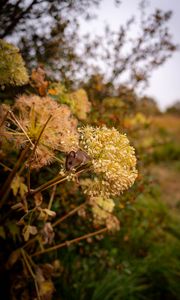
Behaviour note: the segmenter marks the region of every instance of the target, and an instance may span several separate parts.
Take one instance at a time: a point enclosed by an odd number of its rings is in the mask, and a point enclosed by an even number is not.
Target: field
[[[153,120],[154,125],[160,130],[164,130],[170,138],[171,140],[172,149],[168,150],[167,156],[163,161],[163,154],[160,163],[150,165],[150,168],[152,173],[155,177],[161,188],[162,196],[163,201],[167,204],[169,208],[178,213],[180,208],[180,162],[178,159],[174,161],[171,160],[171,156],[173,155],[173,151],[176,151],[176,148],[180,147],[180,118],[175,116],[167,115],[161,115],[163,116],[154,117]],[[162,146],[162,151],[167,152],[166,146],[168,145],[164,145],[164,150]],[[172,148],[174,144],[175,149]]]

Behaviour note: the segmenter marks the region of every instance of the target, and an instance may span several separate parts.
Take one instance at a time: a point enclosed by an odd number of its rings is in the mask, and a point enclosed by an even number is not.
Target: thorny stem
[[[80,208],[84,207],[86,203],[84,203],[75,208],[65,215],[52,224],[53,227],[57,226],[59,224],[69,217],[76,213]]]
[[[108,230],[105,226],[105,228],[99,230],[85,235],[79,237],[71,240],[70,241],[66,241],[60,244],[56,245],[52,247],[50,247],[41,251],[38,251],[31,255],[31,257],[37,256],[42,254],[50,252],[61,248],[66,246],[70,246],[72,244],[76,243],[80,241],[96,235],[106,232]]]
[[[0,204],[0,208],[4,205],[4,201],[5,202],[7,198],[11,187],[11,183],[15,176],[17,172],[19,167],[24,160],[26,155],[29,150],[29,146],[31,146],[28,144],[25,149],[24,148],[20,155],[20,156],[15,165],[12,171],[9,175],[1,189],[0,194],[1,200]]]
[[[37,285],[36,277],[32,269],[26,256],[27,255],[25,251],[22,249],[21,250],[22,256],[29,272],[31,275],[34,281],[37,295],[38,299],[38,300],[42,300],[41,299],[39,292],[38,283]],[[31,258],[29,257],[28,257],[29,259]]]

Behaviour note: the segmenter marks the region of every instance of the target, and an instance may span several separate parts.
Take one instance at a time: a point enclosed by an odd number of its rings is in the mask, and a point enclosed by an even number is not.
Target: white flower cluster
[[[87,153],[91,157],[94,171],[97,176],[98,174],[98,179],[101,178],[101,185],[102,189],[106,194],[108,196],[114,196],[119,194],[130,187],[134,182],[137,176],[136,163],[135,151],[133,147],[129,145],[129,141],[125,134],[121,134],[114,128],[110,129],[105,126],[101,128],[99,127],[95,128],[90,126],[85,127],[80,129],[80,145]]]
[[[134,148],[130,146],[129,141],[125,134],[121,134],[114,128],[110,129],[104,126],[95,128],[90,126],[87,126],[79,129],[80,135],[80,147],[85,150],[92,160],[92,165],[95,177],[87,186],[85,183],[85,191],[88,195],[90,199],[90,203],[93,207],[92,211],[95,218],[98,223],[101,223],[106,220],[112,215],[114,204],[112,197],[120,194],[132,186],[137,176],[136,161],[135,152]],[[115,220],[111,218],[113,224],[116,224]]]

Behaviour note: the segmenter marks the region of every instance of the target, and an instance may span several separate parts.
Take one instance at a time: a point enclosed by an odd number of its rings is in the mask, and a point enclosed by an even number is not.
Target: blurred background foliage
[[[16,96],[22,93],[34,93],[41,96],[48,95],[57,102],[68,105],[81,124],[101,125],[105,124],[109,127],[115,127],[121,132],[125,132],[136,149],[139,173],[137,181],[132,188],[117,198],[117,215],[121,225],[120,232],[113,234],[100,235],[50,253],[35,260],[44,276],[47,284],[42,299],[107,300],[180,300],[180,222],[179,218],[180,202],[179,180],[180,176],[180,135],[179,102],[169,107],[164,114],[160,111],[154,99],[137,95],[136,86],[147,83],[152,71],[167,60],[176,49],[166,25],[172,13],[158,10],[144,20],[142,15],[146,4],[141,3],[142,26],[140,35],[132,43],[127,55],[121,55],[129,40],[128,31],[135,19],[129,20],[125,27],[121,27],[118,33],[112,33],[107,27],[102,41],[96,36],[92,42],[87,36],[80,40],[78,29],[79,14],[88,20],[95,16],[89,13],[91,6],[97,7],[100,1],[42,1],[38,0],[28,1],[20,1],[2,0],[0,11],[0,37],[17,44],[20,49],[29,70],[31,84],[13,88],[9,85],[4,85],[0,92],[2,103],[13,103]],[[15,264],[8,269],[6,263],[10,254],[21,245],[22,240],[15,212],[9,212],[9,208],[6,204],[1,210],[0,227],[0,291],[4,299],[35,299],[32,280],[25,281],[21,266]],[[63,216],[78,205],[84,202],[85,198],[75,182],[58,185],[52,208],[59,216]],[[74,215],[62,223],[56,231],[56,243],[80,236],[91,231],[91,221]],[[37,186],[52,178],[58,171],[58,165],[55,163],[39,172],[34,171],[32,178],[32,185]],[[108,74],[102,74],[93,60],[102,59],[109,69]],[[16,150],[8,149],[11,154],[11,159],[2,157],[7,165],[15,162],[18,154]],[[4,166],[0,165],[0,178],[4,181]],[[84,111],[85,99],[89,99],[90,103]],[[45,191],[45,199],[49,197],[49,192]],[[125,83],[120,77],[126,74]],[[55,288],[50,285],[53,279]],[[34,67],[39,67],[37,74]],[[79,53],[79,47],[83,52]]]

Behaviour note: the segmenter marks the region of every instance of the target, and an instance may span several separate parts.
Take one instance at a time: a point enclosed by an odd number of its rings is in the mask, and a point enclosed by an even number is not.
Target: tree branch
[[[13,21],[12,19],[12,23],[7,27],[5,31],[0,37],[1,38],[3,38],[10,34],[17,25],[20,20],[28,13],[29,13],[33,6],[38,2],[37,0],[33,0],[31,4],[15,18],[14,19]]]

